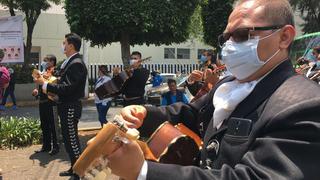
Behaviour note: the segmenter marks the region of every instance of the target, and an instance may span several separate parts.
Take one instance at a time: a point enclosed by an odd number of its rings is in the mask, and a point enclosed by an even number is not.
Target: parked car
[[[147,104],[152,105],[160,106],[161,104],[161,98],[162,94],[169,91],[168,85],[167,85],[166,81],[162,81],[165,82],[161,85],[156,87],[152,87],[152,85],[148,87],[146,85],[146,90],[145,97]],[[175,79],[177,83],[177,89],[178,89],[186,93],[189,100],[192,99],[192,96],[190,92],[185,87],[185,81],[187,80],[188,76],[184,75],[182,75],[178,77],[174,74],[165,74],[165,78],[169,79],[170,78]],[[174,75],[176,76],[173,76]]]

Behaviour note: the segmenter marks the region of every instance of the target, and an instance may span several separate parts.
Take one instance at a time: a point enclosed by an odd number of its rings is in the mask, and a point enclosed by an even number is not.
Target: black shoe
[[[51,150],[49,149],[41,148],[40,150],[36,150],[34,151],[35,153],[48,152]]]
[[[60,176],[73,176],[74,174],[72,170],[73,169],[68,169],[70,170],[60,172],[59,175]]]
[[[74,173],[72,177],[74,177],[71,179],[76,180],[80,180],[79,176],[75,174]]]
[[[49,155],[53,156],[54,155],[58,153],[59,153],[59,148],[53,148],[49,153]]]

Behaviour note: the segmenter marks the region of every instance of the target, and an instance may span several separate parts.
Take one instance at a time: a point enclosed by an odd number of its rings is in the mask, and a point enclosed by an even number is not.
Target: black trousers
[[[80,101],[76,101],[78,102],[72,102],[62,103],[58,104],[58,113],[60,118],[62,137],[63,135],[63,140],[66,151],[68,154],[71,162],[71,166],[73,166],[76,161],[79,157],[81,153],[81,149],[78,134],[78,123],[81,116],[82,106]]]
[[[43,144],[42,148],[49,151],[53,148],[60,148],[58,147],[56,131],[54,121],[53,107],[54,105],[53,103],[47,100],[41,100],[39,104],[39,108],[41,127],[43,139]]]

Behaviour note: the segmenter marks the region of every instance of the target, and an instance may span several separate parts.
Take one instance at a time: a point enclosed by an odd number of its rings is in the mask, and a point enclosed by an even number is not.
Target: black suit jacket
[[[58,95],[59,97],[59,101],[64,102],[73,102],[77,101],[84,96],[85,84],[86,84],[87,70],[85,65],[81,59],[81,55],[77,54],[72,57],[71,58],[63,69],[61,69],[59,73],[60,77],[59,82],[56,84],[50,84],[50,82],[47,86],[47,91]],[[80,59],[79,63],[71,63],[76,60],[78,59],[79,60]]]
[[[212,125],[212,116],[214,109],[212,102],[214,88],[212,91],[195,102],[187,105],[179,104],[175,104],[171,106],[157,108],[151,107],[147,107],[147,116],[143,130],[152,125],[151,121],[157,120],[158,122],[168,120],[174,123],[182,122],[203,136],[204,145],[201,152],[201,159],[199,167],[193,166],[189,166],[169,165],[151,162],[148,162],[148,168],[147,179],[158,180],[172,179],[176,180],[195,179],[268,179],[276,180],[281,179],[302,179],[315,180],[320,178],[320,115],[319,111],[320,107],[320,89],[318,85],[309,80],[304,77],[295,75],[290,62],[286,60],[259,82],[253,91],[245,100],[240,103],[230,117],[244,118],[252,120],[252,129],[249,135],[236,136],[229,133],[228,130],[231,120],[225,120],[221,128],[217,130]]]
[[[123,94],[128,98],[137,97],[143,97],[145,92],[145,86],[149,76],[150,71],[143,67],[141,67],[134,70],[132,76],[124,82],[121,92]]]

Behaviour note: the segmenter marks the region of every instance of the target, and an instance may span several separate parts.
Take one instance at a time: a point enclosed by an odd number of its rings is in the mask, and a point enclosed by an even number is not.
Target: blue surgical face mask
[[[238,80],[242,80],[246,78],[247,78],[253,74],[276,55],[280,52],[280,49],[278,50],[266,60],[262,62],[258,56],[258,52],[257,49],[259,41],[267,38],[279,31],[279,30],[267,36],[260,39],[259,37],[253,38],[255,39],[250,39],[247,41],[239,43],[228,40],[224,45],[221,52],[222,56],[222,61],[226,66],[227,70],[231,72]]]
[[[320,61],[317,61],[316,64],[317,67],[320,67]]]
[[[43,61],[41,64],[42,71],[45,71],[48,67],[48,62]]]
[[[205,63],[207,60],[207,56],[201,55],[200,60],[201,63]]]

